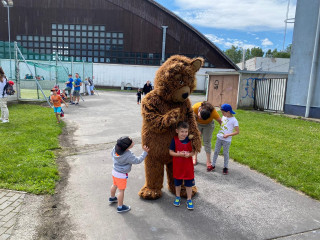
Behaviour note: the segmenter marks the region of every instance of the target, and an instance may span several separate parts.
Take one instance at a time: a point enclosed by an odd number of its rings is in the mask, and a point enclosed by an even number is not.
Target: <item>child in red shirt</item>
[[[60,123],[60,120],[61,108],[62,110],[61,106],[61,102],[63,102],[64,103],[66,107],[68,107],[67,103],[62,99],[60,95],[57,94],[56,88],[54,88],[50,91],[54,94],[50,97],[50,102],[53,103],[54,107],[54,112],[56,116],[57,120],[57,123]]]
[[[179,122],[176,129],[177,135],[173,139],[170,145],[169,153],[173,158],[173,175],[176,193],[176,198],[174,202],[174,206],[179,207],[181,199],[180,197],[181,187],[183,181],[186,188],[187,196],[187,207],[190,211],[194,209],[193,203],[191,199],[192,195],[192,188],[195,184],[194,177],[194,167],[192,157],[195,153],[192,151],[192,147],[191,142],[188,137],[188,132],[189,124],[186,122]]]

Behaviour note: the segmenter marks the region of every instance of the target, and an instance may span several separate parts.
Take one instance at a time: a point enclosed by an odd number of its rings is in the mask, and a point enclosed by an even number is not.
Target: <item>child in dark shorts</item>
[[[174,206],[179,207],[181,199],[180,194],[183,181],[186,188],[187,196],[187,207],[190,211],[194,209],[193,203],[191,199],[192,197],[192,188],[195,184],[194,177],[194,167],[192,157],[195,153],[192,151],[192,147],[191,142],[188,137],[188,132],[189,124],[186,122],[179,122],[176,129],[177,135],[173,138],[169,149],[169,153],[173,158],[173,174],[176,193],[176,198],[174,202]]]

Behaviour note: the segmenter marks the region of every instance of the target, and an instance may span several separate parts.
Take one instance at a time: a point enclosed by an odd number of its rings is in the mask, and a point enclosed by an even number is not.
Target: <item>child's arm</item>
[[[173,151],[173,150],[170,149],[169,152],[170,156],[177,157],[184,157],[185,156],[184,152],[178,152],[178,153]]]
[[[185,153],[184,157],[187,158],[191,157],[195,155],[195,152],[185,152]]]
[[[239,128],[237,125],[234,129],[236,130],[232,133],[228,134],[224,134],[224,136],[222,137],[226,138],[230,136],[233,136],[239,134]]]
[[[61,100],[65,105],[68,109],[68,104],[61,98]]]
[[[144,151],[143,152],[139,157],[136,157],[131,151],[131,155],[128,157],[127,162],[133,164],[138,164],[142,162],[144,160],[148,153],[149,149],[145,144],[143,147],[142,147]]]

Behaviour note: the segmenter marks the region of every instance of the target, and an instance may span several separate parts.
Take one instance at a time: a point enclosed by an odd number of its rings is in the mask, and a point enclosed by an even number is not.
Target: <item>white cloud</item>
[[[273,45],[273,44],[268,38],[264,38],[266,39],[261,40],[261,45],[265,47]]]
[[[236,39],[226,38],[228,39],[221,38],[215,35],[211,34],[205,34],[206,37],[215,44],[221,47],[226,48],[230,48],[233,46],[241,48],[250,49],[259,46],[252,44],[248,44],[244,42],[248,42],[246,40],[242,41],[243,40]]]
[[[178,6],[177,14],[188,22],[197,26],[226,29],[233,29],[253,32],[257,31],[276,30],[282,29],[284,26],[284,20],[286,16],[287,4],[287,0],[240,0],[242,1],[234,0],[196,0],[198,1],[190,0],[174,0],[174,4]],[[295,3],[291,2],[289,14],[289,17],[294,17],[295,11]],[[289,24],[287,28],[292,28],[294,24]]]

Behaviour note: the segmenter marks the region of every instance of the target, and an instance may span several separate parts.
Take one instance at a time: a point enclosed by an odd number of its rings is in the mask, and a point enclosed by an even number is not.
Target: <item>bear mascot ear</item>
[[[203,64],[204,60],[201,58],[197,58],[193,60],[191,64],[194,71],[195,72],[196,72],[200,69]]]

